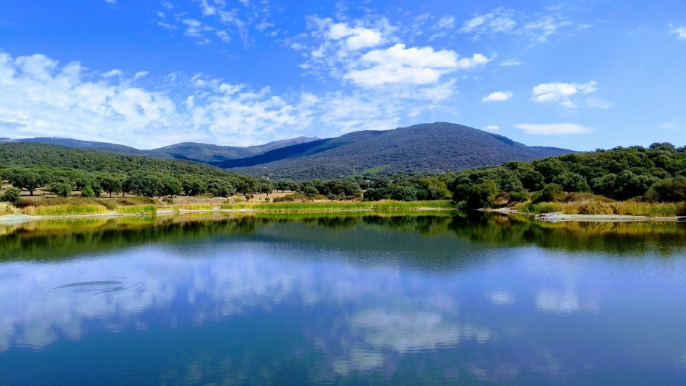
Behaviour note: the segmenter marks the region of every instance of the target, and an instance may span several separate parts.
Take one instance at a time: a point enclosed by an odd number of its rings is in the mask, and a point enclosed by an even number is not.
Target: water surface
[[[360,214],[341,216],[203,216],[162,219],[93,220],[41,222],[0,228],[0,384],[300,384],[628,384],[673,385],[686,383],[686,227],[682,224],[539,224],[524,218],[458,214],[387,216]]]

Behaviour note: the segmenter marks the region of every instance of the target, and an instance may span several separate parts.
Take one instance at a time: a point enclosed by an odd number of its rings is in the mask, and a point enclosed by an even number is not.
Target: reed
[[[186,204],[182,206],[183,209],[190,210],[212,210],[215,208],[211,205],[207,204]]]
[[[117,213],[122,214],[138,214],[143,213],[147,214],[156,215],[157,214],[157,210],[156,206],[152,205],[139,205],[137,206],[122,206],[117,208]]]
[[[560,212],[566,214],[599,215],[621,215],[655,217],[665,217],[686,216],[686,203],[651,203],[629,200],[631,201],[619,201],[615,202],[603,201],[571,202],[566,203],[550,202],[531,204],[523,204],[516,207],[519,211],[531,213],[549,213]]]
[[[339,211],[356,211],[363,210],[386,211],[408,211],[422,208],[431,209],[460,209],[459,205],[447,200],[445,201],[417,201],[413,202],[395,201],[365,202],[333,202],[311,203],[282,202],[276,203],[236,204],[229,204],[221,205],[221,209],[235,210],[244,209],[250,209],[267,212],[316,212]]]
[[[101,205],[93,204],[63,204],[65,205],[42,206],[29,206],[24,209],[24,214],[39,216],[58,216],[81,215],[92,215],[105,213],[108,211],[107,208]]]

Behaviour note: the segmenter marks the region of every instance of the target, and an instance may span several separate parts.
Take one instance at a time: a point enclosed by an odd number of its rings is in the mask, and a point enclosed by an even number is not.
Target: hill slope
[[[510,161],[530,161],[534,159],[571,153],[572,151],[558,148],[530,147],[501,136],[461,125],[446,123],[431,123],[385,131],[364,131],[351,133],[337,138],[324,139],[277,149],[252,157],[226,161],[212,164],[220,167],[255,176],[267,176],[271,178],[282,178],[305,179],[318,178],[325,179],[346,177],[350,175],[383,170],[390,171],[415,172],[422,171],[439,173],[491,165],[498,165]]]
[[[81,149],[97,150],[120,154],[149,156],[159,158],[187,160],[206,163],[214,163],[228,160],[255,156],[278,148],[320,140],[316,138],[301,137],[273,142],[261,145],[246,147],[222,146],[207,144],[187,142],[150,150],[142,150],[127,146],[101,142],[83,141],[74,139],[53,137],[40,137],[36,138],[14,139],[1,138],[0,142],[13,143],[35,143],[57,145]]]

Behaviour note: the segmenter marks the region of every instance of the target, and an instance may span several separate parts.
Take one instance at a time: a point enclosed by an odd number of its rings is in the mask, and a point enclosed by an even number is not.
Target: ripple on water
[[[74,293],[85,293],[98,294],[122,292],[123,291],[142,287],[142,283],[126,283],[121,281],[105,280],[99,281],[86,281],[67,284],[54,287],[51,290],[60,291],[68,291]]]

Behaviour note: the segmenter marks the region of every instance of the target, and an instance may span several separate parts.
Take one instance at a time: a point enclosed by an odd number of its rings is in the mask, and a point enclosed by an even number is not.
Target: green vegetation
[[[0,201],[7,202],[13,205],[17,206],[21,204],[21,191],[19,188],[13,187],[9,187],[11,188],[7,189],[0,199]]]
[[[518,210],[529,213],[557,213],[572,214],[595,215],[625,215],[655,217],[663,217],[686,216],[686,203],[654,203],[640,202],[631,200],[629,201],[607,202],[600,201],[563,203],[557,202],[547,202],[523,204],[517,206]]]
[[[123,206],[117,207],[117,213],[122,214],[137,214],[144,213],[150,215],[157,215],[157,207],[153,205],[139,205],[137,206]]]
[[[192,210],[213,210],[213,206],[212,205],[204,204],[185,204],[187,205],[183,205],[183,209]]]
[[[380,166],[375,166],[367,169],[361,172],[362,175],[375,175],[384,171],[390,168],[390,165],[378,165]]]
[[[315,203],[311,202],[301,203],[280,203],[258,204],[243,204],[221,205],[221,209],[250,209],[269,212],[318,212],[354,210],[396,211],[411,210],[415,210],[420,208],[435,209],[460,209],[461,205],[453,203],[452,201],[445,200],[443,201],[416,201],[412,202],[392,201],[368,202],[329,202]]]
[[[91,204],[64,204],[66,205],[44,206],[39,206],[37,207],[31,206],[24,208],[24,213],[29,215],[42,216],[59,216],[82,215],[94,215],[108,212],[107,208],[101,205]]]

